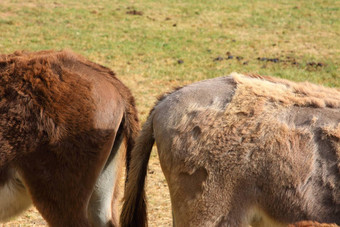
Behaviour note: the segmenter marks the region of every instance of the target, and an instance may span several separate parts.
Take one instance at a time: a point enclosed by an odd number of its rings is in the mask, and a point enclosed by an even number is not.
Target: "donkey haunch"
[[[0,221],[4,221],[26,209],[32,202],[50,226],[118,226],[117,182],[120,176],[127,151],[127,161],[139,128],[137,115],[134,100],[128,88],[121,83],[109,69],[89,61],[69,51],[43,51],[39,52],[18,52],[8,55],[0,55]]]
[[[147,119],[132,151],[131,161],[125,193],[121,222],[121,226],[146,226],[146,205],[144,199],[144,183],[150,152],[155,141],[157,147],[161,166],[169,187],[173,213],[174,227],[186,226],[283,226],[304,220],[340,224],[340,90],[328,88],[307,83],[296,83],[276,78],[256,76],[248,76],[235,73],[229,76],[211,79],[195,83],[176,90],[160,98]]]

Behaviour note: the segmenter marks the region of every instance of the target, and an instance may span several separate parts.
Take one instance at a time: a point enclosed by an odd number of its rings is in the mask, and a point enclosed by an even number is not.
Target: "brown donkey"
[[[146,226],[146,210],[144,184],[149,157],[152,146],[156,142],[161,166],[169,187],[172,205],[174,227],[186,226],[283,226],[303,220],[340,224],[340,90],[328,88],[307,83],[296,83],[276,78],[233,74],[230,76],[206,80],[183,87],[163,96],[154,107],[145,123],[131,155],[131,164],[128,176],[121,219],[121,226]]]
[[[8,55],[0,55],[0,200],[0,221],[4,221],[26,209],[32,202],[36,207],[50,226],[118,226],[118,203],[117,199],[118,187],[117,182],[120,176],[124,163],[126,151],[128,161],[135,137],[139,129],[138,119],[133,98],[128,88],[121,83],[109,69],[89,61],[80,56],[67,51],[43,51],[34,53],[18,52]]]
[[[288,227],[340,227],[337,225],[332,223],[332,224],[321,223],[310,221],[302,221],[300,222],[288,225]]]

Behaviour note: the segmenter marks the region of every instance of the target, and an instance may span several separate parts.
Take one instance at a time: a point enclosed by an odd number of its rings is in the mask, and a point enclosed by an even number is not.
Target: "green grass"
[[[115,71],[120,79],[131,89],[136,98],[140,116],[143,122],[158,95],[175,87],[204,79],[226,75],[234,71],[242,73],[253,73],[276,76],[297,81],[307,81],[334,87],[340,87],[340,75],[339,71],[340,55],[340,1],[334,0],[279,0],[275,1],[261,0],[246,1],[212,0],[208,1],[198,0],[146,0],[136,1],[98,0],[81,0],[77,1],[61,0],[0,0],[0,53],[10,53],[16,50],[71,49],[94,61],[109,67]],[[261,61],[257,58],[278,58],[280,62]],[[133,9],[142,13],[142,15],[126,14]],[[234,57],[228,60],[227,51]],[[214,60],[219,57],[224,59],[220,61]],[[322,66],[312,65],[313,62]],[[238,61],[236,57],[243,58]],[[180,59],[183,63],[179,64]]]
[[[308,80],[312,82],[339,87],[340,83],[338,66],[340,61],[340,25],[339,20],[340,2],[335,0],[315,1],[289,1],[285,0],[275,1],[224,1],[158,1],[146,0],[137,2],[129,1],[96,1],[92,0],[72,2],[62,1],[31,0],[27,2],[4,0],[0,2],[0,52],[9,53],[19,49],[35,50],[48,49],[71,49],[113,69],[124,82],[134,87],[137,96],[154,96],[171,86],[228,74],[233,71],[242,72],[249,72],[282,77],[298,81]],[[257,57],[278,58],[285,61],[287,57],[295,59],[299,64],[295,66],[288,62],[273,63],[258,61]],[[234,57],[239,56],[244,58],[239,61],[235,59],[230,60],[214,61],[218,56],[226,58],[226,52],[230,52]],[[322,67],[307,67],[308,62],[322,62]],[[142,12],[142,15],[131,15],[126,13],[133,9]],[[138,100],[139,106],[144,106],[146,100]],[[184,64],[176,63],[180,58]]]

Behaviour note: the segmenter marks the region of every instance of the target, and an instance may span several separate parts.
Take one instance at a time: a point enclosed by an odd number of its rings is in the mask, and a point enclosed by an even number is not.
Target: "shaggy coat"
[[[174,226],[282,226],[304,220],[340,224],[340,90],[328,88],[307,83],[295,83],[285,80],[268,77],[239,75],[235,73],[229,76],[207,80],[186,86],[163,96],[151,111],[132,152],[131,166],[128,176],[121,219],[122,226],[146,226],[146,208],[144,194],[144,184],[149,157],[152,146],[156,142],[161,166],[169,187],[172,205]]]
[[[129,157],[138,129],[138,120],[134,100],[128,88],[121,83],[109,69],[89,61],[82,57],[68,51],[43,51],[34,53],[18,52],[8,55],[0,55],[0,193],[0,221],[4,221],[28,207],[32,202],[51,226],[99,226],[118,225],[117,214],[117,183],[125,156],[125,149],[120,149],[123,140]]]

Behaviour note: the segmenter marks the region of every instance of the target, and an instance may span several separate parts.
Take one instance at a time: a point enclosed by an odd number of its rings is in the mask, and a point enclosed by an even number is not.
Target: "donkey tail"
[[[132,95],[129,92],[129,98],[128,96],[129,103],[126,104],[124,116],[123,128],[126,145],[126,175],[129,171],[132,150],[135,144],[135,140],[137,137],[140,130],[138,115],[137,110],[135,106],[135,101]]]
[[[136,140],[136,142],[131,154],[131,161],[129,170],[127,173],[127,181],[125,186],[124,201],[120,218],[120,223],[122,227],[133,227],[140,226],[142,227],[147,226],[147,220],[146,205],[144,185],[145,185],[145,180],[147,173],[147,167],[154,141],[152,125],[152,112],[143,126],[142,130],[139,136]]]

